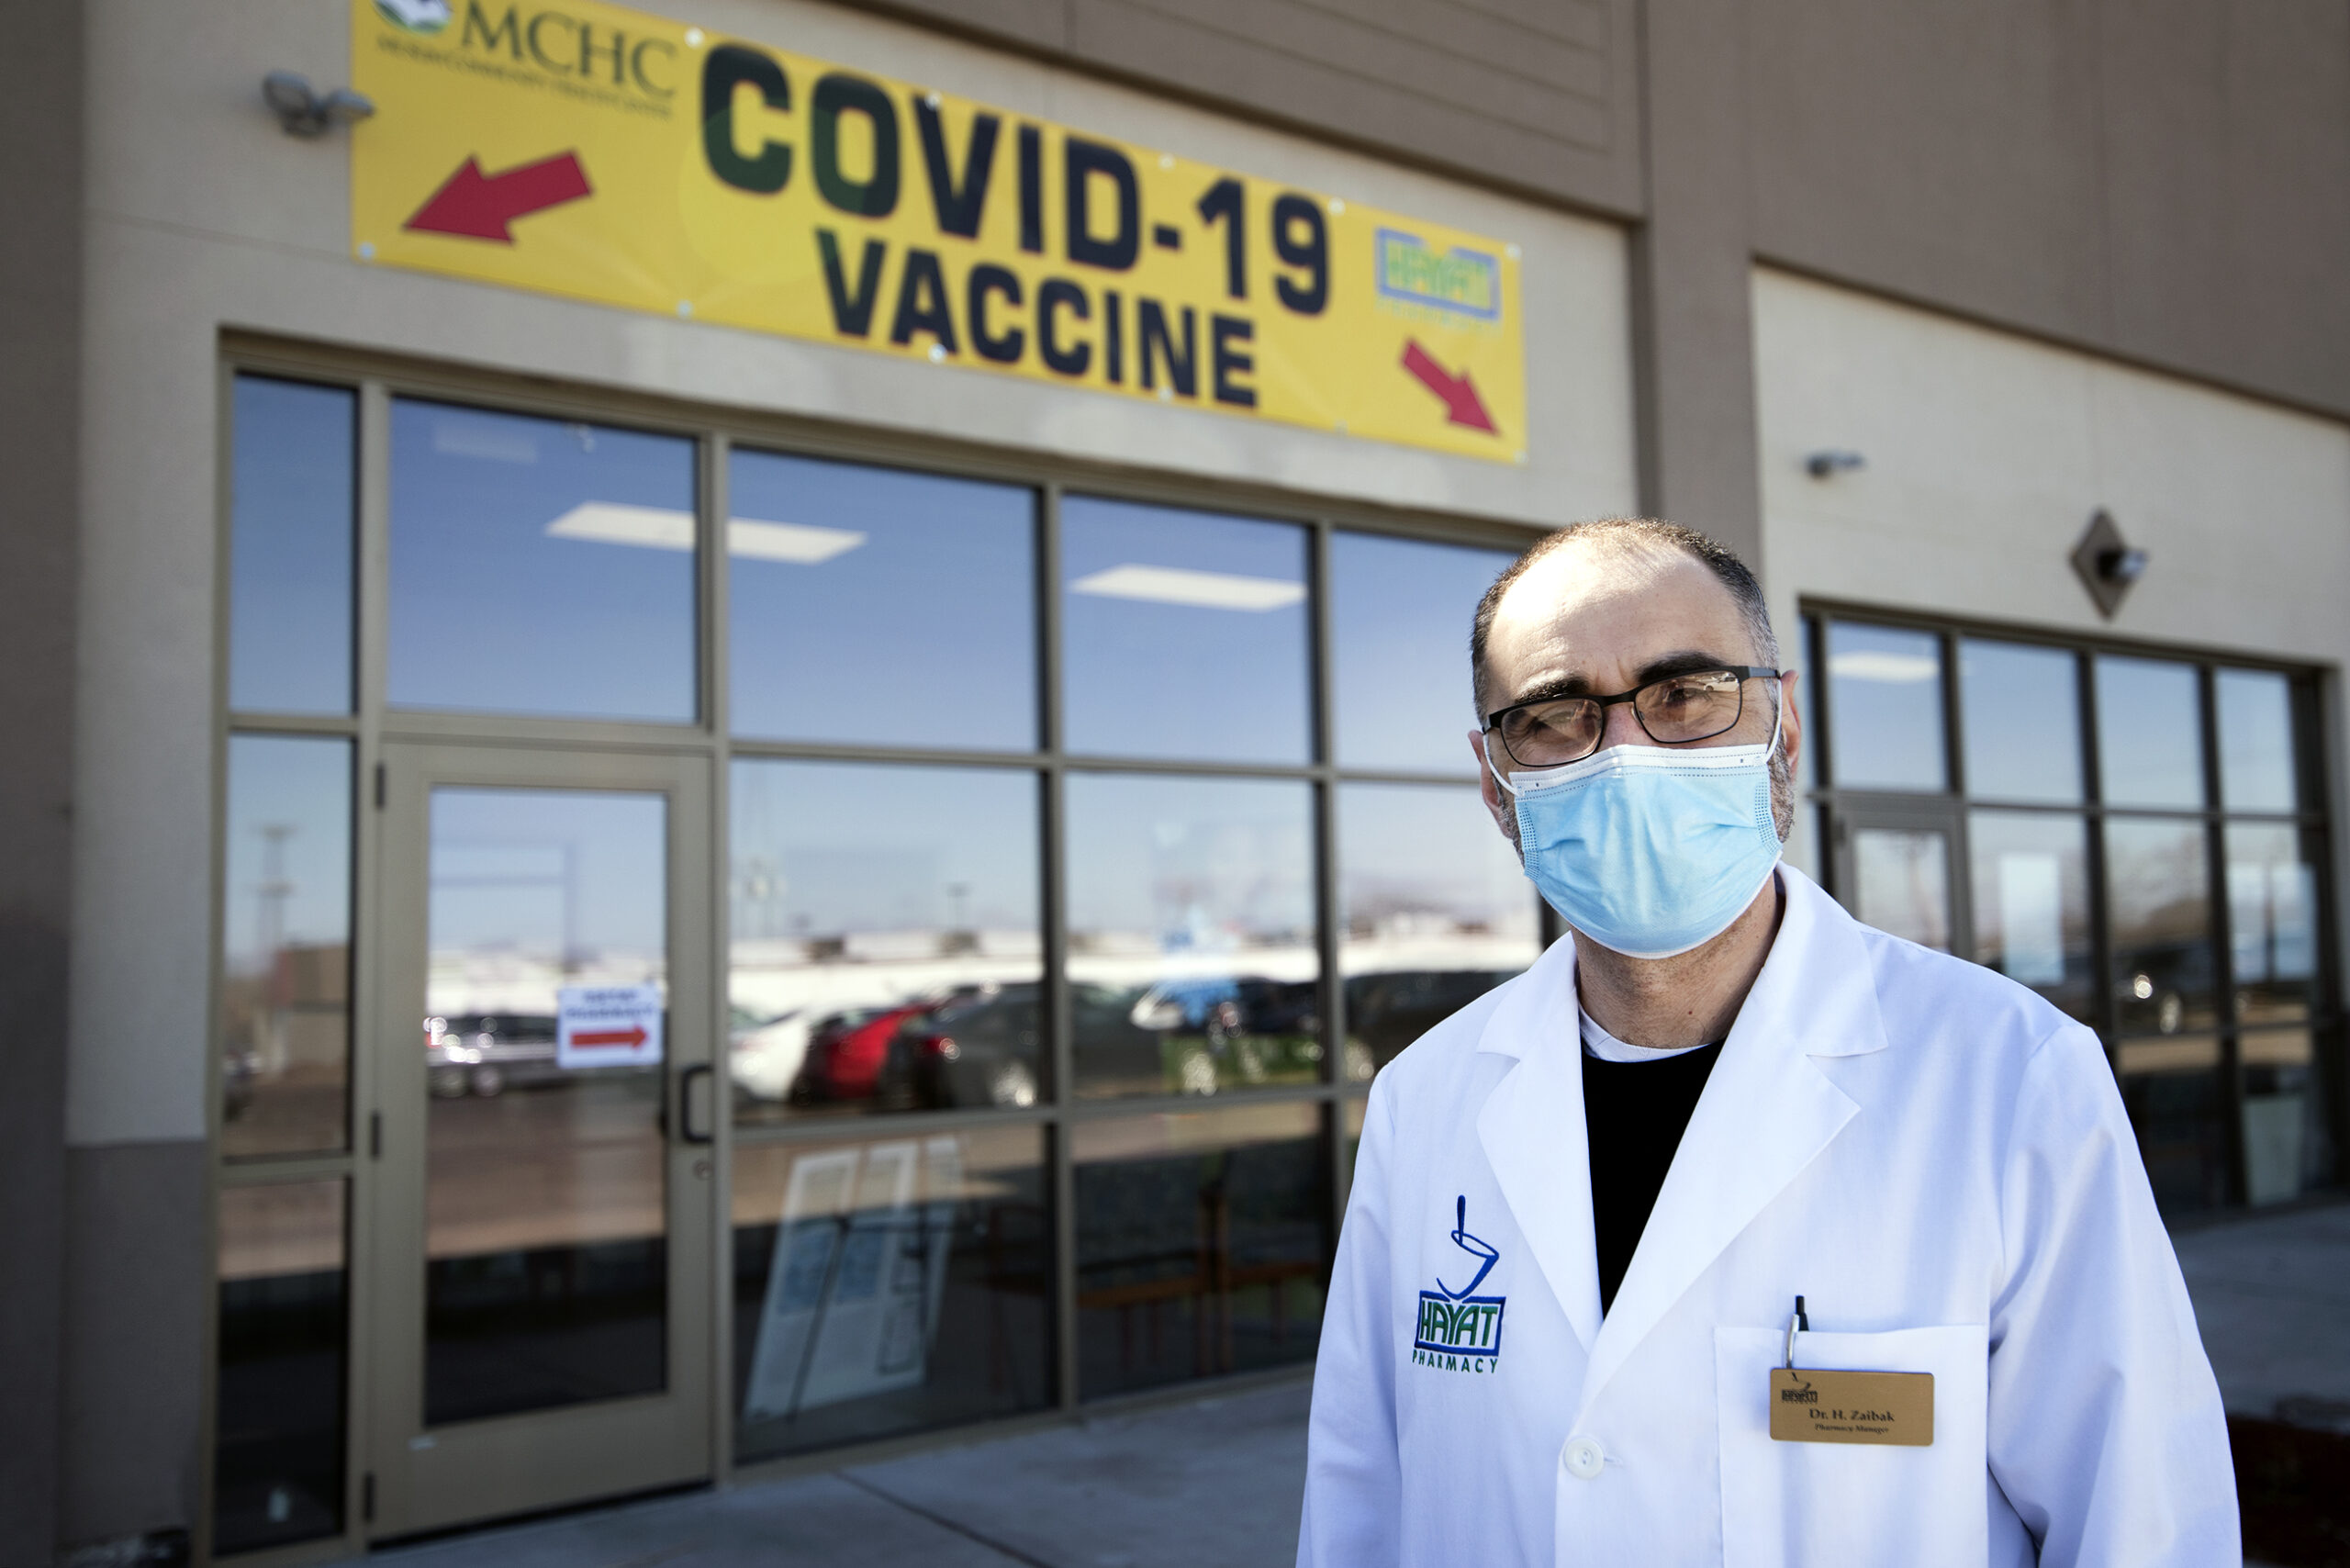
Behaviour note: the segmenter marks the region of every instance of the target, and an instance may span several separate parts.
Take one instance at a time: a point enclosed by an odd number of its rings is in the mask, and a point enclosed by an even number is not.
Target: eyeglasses
[[[1598,750],[1605,731],[1608,706],[1629,703],[1644,733],[1662,745],[1687,744],[1713,738],[1732,730],[1742,717],[1745,683],[1752,679],[1777,680],[1783,672],[1766,666],[1723,666],[1664,676],[1622,694],[1542,699],[1498,710],[1487,716],[1483,728],[1489,737],[1497,736],[1510,759],[1523,768],[1550,767],[1582,760]]]

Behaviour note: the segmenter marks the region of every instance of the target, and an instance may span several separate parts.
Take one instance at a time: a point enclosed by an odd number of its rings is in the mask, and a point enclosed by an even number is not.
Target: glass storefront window
[[[2291,812],[2299,806],[2289,688],[2285,676],[2273,672],[2223,669],[2216,673],[2215,685],[2223,803],[2231,811]]]
[[[1960,676],[1966,790],[1972,798],[2075,804],[2083,799],[2076,655],[2064,650],[1970,638],[1961,642]]]
[[[2340,1002],[2322,955],[2331,839],[2307,773],[2312,678],[2175,656],[2029,643],[1955,626],[1863,627],[1829,622],[1831,700],[1823,704],[1832,766],[1818,787],[1836,893],[1863,921],[1935,946],[1947,929],[1954,950],[2029,986],[2105,1038],[2161,1206],[2177,1214],[2240,1200],[2267,1204],[2336,1180],[2333,1112],[2320,1088],[2340,1071]],[[1953,780],[1933,778],[1931,733],[1946,717],[1963,737],[1964,765]],[[1958,678],[1936,692],[1932,650],[1955,639]],[[1962,879],[1947,887],[1938,869],[1944,842]],[[1906,679],[1915,701],[1891,700]]]
[[[1061,506],[1065,746],[1079,754],[1296,764],[1310,760],[1307,532],[1289,524],[1072,495]]]
[[[2236,1022],[2248,1026],[2304,1020],[2308,1017],[2318,968],[2316,868],[2302,843],[2302,831],[2286,824],[2234,823],[2225,828],[2226,870]]]
[[[1462,651],[1477,602],[1490,585],[1516,557],[1511,553],[1341,532],[1330,535],[1328,606],[1335,748],[1340,764],[1357,767],[1473,774],[1477,766],[1465,736],[1477,723]]]
[[[2122,1033],[2175,1036],[2209,1029],[2214,1022],[2216,975],[2210,939],[2210,880],[2206,835],[2200,822],[2154,819],[2109,819],[2105,829],[2109,915],[2111,922],[2117,1025]]]
[[[1443,1018],[1531,964],[1541,950],[1539,902],[1510,845],[1495,826],[1474,787],[1352,782],[1338,790],[1339,948],[1348,1040],[1340,1074],[1348,1081],[1362,1081]]]
[[[218,1198],[217,1364],[212,1551],[217,1556],[332,1536],[343,1529],[347,1303],[346,1182],[335,1179],[227,1188]]]
[[[1328,1180],[1319,1108],[1308,1103],[1271,1103],[1212,1112],[1184,1112],[1079,1123],[1071,1131],[1075,1166],[1080,1392],[1088,1399],[1221,1373],[1311,1361],[1315,1350],[1329,1265]]]
[[[345,715],[352,709],[355,503],[355,395],[347,389],[241,375],[233,382],[229,703],[232,711]]]
[[[1037,775],[1027,771],[737,758],[731,772],[731,1074],[738,1125],[821,1113],[1035,1104],[1046,1074],[1039,1004],[1042,973]]]
[[[1341,1177],[1344,1186],[1339,1194],[1341,1213],[1350,1197],[1367,1115],[1367,1098],[1350,1096],[1341,1103],[1340,1114],[1341,1152]]]
[[[731,726],[739,736],[940,748],[1032,749],[1036,743],[1035,493],[1026,487],[740,450],[730,455],[728,544]]]
[[[1084,773],[1067,778],[1068,898],[1076,1091],[1087,1098],[1159,1093],[1203,1095],[1259,1085],[1311,1083],[1321,1079],[1320,1007],[1314,869],[1312,787],[1304,781]]]
[[[221,922],[224,936],[221,997],[221,1152],[231,1158],[329,1152],[347,1147],[349,1065],[352,824],[352,742],[337,737],[239,734],[229,741]]]
[[[695,443],[688,439],[403,398],[391,406],[388,701],[404,708],[684,722],[697,716]]]
[[[738,1143],[733,1182],[735,1439],[737,1463],[1043,1407],[1053,1399],[1049,1330],[1050,1246],[1041,1129],[1023,1125],[819,1144]]]
[[[2096,1002],[2086,857],[2087,827],[2081,817],[2064,814],[1978,809],[1968,814],[1975,959],[2037,991],[2075,1018],[2094,1023]]]
[[[1838,788],[1941,791],[1947,782],[1941,639],[1931,633],[1833,621],[1828,628],[1828,645],[1832,781]]]
[[[2098,745],[2103,798],[2109,803],[2128,806],[2199,808],[2205,804],[2202,728],[2194,666],[2168,661],[2104,655],[2096,660]]]
[[[1861,921],[1936,951],[1950,951],[1951,835],[1938,828],[1856,827],[1852,834],[1855,912]]]
[[[2241,1119],[2247,1204],[2257,1206],[2291,1200],[2322,1184],[2331,1163],[2325,1114],[2314,1070],[2315,1053],[2310,1030],[2304,1028],[2252,1032],[2243,1037],[2240,1055],[2244,1083]]]

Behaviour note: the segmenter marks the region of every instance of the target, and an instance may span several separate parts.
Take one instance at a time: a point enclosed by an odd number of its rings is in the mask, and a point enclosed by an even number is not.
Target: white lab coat
[[[1599,1311],[1571,940],[1560,941],[1523,975],[1438,1025],[1375,1081],[1325,1319],[1314,1392],[1300,1568],[1695,1565],[2232,1565],[2241,1562],[2234,1484],[2221,1403],[2121,1102],[2096,1036],[2006,978],[1858,924],[1802,873],[1782,869],[1786,908],[1772,950],[1705,1087],[1611,1311]],[[1814,1332],[1797,1337],[1797,1365],[1934,1374],[1934,1440],[1924,1448],[1777,1442],[1767,1437],[1766,1385],[1798,1293]],[[1416,1351],[1422,1291],[1491,1300],[1492,1356]],[[1472,1290],[1483,1253],[1451,1238],[1465,1198],[1465,1231],[1496,1257]],[[1452,1337],[1474,1349],[1488,1325],[1456,1315]]]

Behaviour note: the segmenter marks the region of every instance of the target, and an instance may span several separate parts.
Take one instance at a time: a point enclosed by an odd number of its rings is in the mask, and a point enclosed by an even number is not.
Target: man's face
[[[1605,537],[1564,545],[1539,562],[1513,586],[1499,606],[1489,633],[1481,713],[1540,698],[1622,693],[1666,675],[1704,667],[1756,666],[1762,662],[1731,593],[1704,564],[1678,550]],[[1747,682],[1740,722],[1731,730],[1693,746],[1761,745],[1770,741],[1774,716],[1781,723],[1782,753],[1773,763],[1773,805],[1782,838],[1792,825],[1792,768],[1802,741],[1790,676],[1779,681],[1778,703],[1772,702],[1773,682]],[[1515,808],[1486,767],[1485,735],[1472,731],[1487,806],[1504,833],[1516,841]],[[1659,745],[1642,730],[1630,703],[1609,706],[1599,746]],[[1496,741],[1492,760],[1505,770],[1514,766]]]

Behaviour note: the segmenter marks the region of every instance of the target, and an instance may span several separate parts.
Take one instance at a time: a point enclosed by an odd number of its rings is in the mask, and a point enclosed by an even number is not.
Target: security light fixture
[[[306,139],[318,138],[337,126],[347,125],[374,115],[375,107],[368,98],[347,88],[336,88],[321,96],[315,93],[305,77],[292,72],[277,71],[264,76],[261,94],[286,134]]]
[[[1807,473],[1816,479],[1826,479],[1840,472],[1860,469],[1865,465],[1865,459],[1861,453],[1841,450],[1824,450],[1810,454],[1805,460],[1805,466]]]
[[[2143,577],[2150,561],[2146,550],[2128,544],[2109,511],[2098,509],[2071,554],[2071,563],[2103,617],[2113,619],[2131,588]]]

